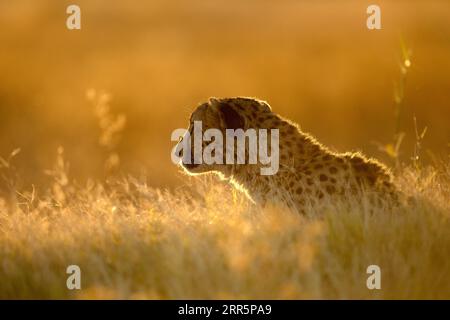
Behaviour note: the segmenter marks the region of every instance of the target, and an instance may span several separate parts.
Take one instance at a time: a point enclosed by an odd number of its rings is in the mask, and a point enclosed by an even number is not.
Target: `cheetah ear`
[[[265,101],[263,101],[261,100],[260,102],[263,107],[264,107],[264,111],[267,112],[271,112],[272,110],[271,106]]]
[[[209,102],[212,108],[217,111],[220,117],[225,125],[225,129],[240,129],[238,128],[245,129],[245,120],[233,107],[226,103],[215,98],[209,98]]]

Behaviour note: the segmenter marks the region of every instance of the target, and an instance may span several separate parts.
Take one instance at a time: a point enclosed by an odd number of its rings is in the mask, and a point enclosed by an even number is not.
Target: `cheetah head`
[[[211,98],[206,102],[201,104],[192,112],[187,133],[179,143],[185,142],[184,139],[190,139],[191,152],[190,153],[190,161],[181,160],[181,166],[190,174],[199,174],[213,171],[218,172],[226,176],[230,176],[236,169],[237,164],[226,164],[226,155],[224,152],[214,155],[222,159],[222,164],[213,163],[209,164],[204,161],[201,163],[195,163],[194,158],[196,145],[194,141],[195,135],[199,133],[197,131],[199,122],[201,122],[201,135],[202,137],[207,129],[214,129],[220,131],[224,137],[222,144],[225,145],[226,129],[241,129],[245,130],[249,128],[250,124],[249,117],[246,115],[251,112],[256,113],[264,113],[271,112],[270,106],[265,102],[251,98],[235,97],[237,98]],[[209,142],[202,139],[202,151],[215,141],[213,137]],[[194,128],[197,122],[197,129]]]

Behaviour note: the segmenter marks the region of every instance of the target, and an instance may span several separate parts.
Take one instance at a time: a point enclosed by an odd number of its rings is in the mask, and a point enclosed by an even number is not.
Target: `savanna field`
[[[82,30],[70,31],[65,27],[66,4],[51,0],[33,1],[0,2],[0,299],[438,299],[450,299],[450,59],[450,5],[445,1],[381,1],[383,30],[369,31],[365,26],[367,2],[363,1],[317,1],[313,3],[293,1],[165,1],[137,2],[105,5],[103,1],[78,1],[82,14]],[[190,111],[210,97],[254,96],[269,101],[274,111],[294,121],[334,151],[360,151],[387,164],[395,176],[395,183],[410,200],[400,206],[373,207],[364,194],[310,208],[305,216],[281,206],[260,207],[214,175],[188,176],[170,160],[172,130],[187,127]],[[382,273],[381,290],[367,290],[367,266],[379,265]],[[78,265],[82,271],[81,290],[67,290],[67,266]]]
[[[2,265],[0,276],[2,298],[186,299],[301,299],[305,298],[322,299],[449,299],[450,281],[448,276],[450,244],[449,166],[441,171],[429,168],[418,171],[409,168],[402,169],[400,183],[416,200],[413,206],[375,211],[364,197],[350,198],[346,202],[331,204],[302,216],[282,208],[259,208],[231,189],[210,179],[197,179],[190,188],[180,188],[172,193],[149,187],[143,182],[133,179],[116,180],[110,184],[89,183],[82,187],[68,183],[64,171],[55,171],[55,179],[51,188],[41,195],[29,192],[18,195],[15,203],[1,201],[0,232]],[[69,264],[76,264],[82,269],[82,290],[67,291],[65,270]],[[366,288],[366,267],[377,263],[382,269],[382,290],[371,291]]]

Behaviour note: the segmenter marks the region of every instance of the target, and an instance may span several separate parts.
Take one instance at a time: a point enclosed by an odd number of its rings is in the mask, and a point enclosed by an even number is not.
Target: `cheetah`
[[[202,121],[204,130],[215,128],[223,132],[227,129],[278,129],[279,135],[279,171],[273,175],[261,175],[259,169],[262,164],[224,164],[195,164],[191,161],[180,161],[187,173],[193,175],[211,172],[219,174],[222,179],[228,180],[236,187],[246,193],[248,197],[256,203],[263,205],[270,203],[282,202],[301,212],[305,212],[306,206],[314,205],[326,199],[337,197],[344,198],[350,194],[354,195],[362,191],[368,191],[381,196],[389,195],[395,197],[396,190],[391,173],[384,165],[373,159],[369,159],[359,153],[334,153],[310,135],[304,132],[294,123],[274,113],[267,102],[253,98],[241,97],[232,98],[211,98],[206,102],[199,105],[192,113],[188,130],[192,132],[195,121]],[[203,147],[207,146],[208,142],[203,142]]]

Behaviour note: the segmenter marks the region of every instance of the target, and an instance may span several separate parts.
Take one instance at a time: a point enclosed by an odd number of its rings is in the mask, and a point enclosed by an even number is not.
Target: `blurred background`
[[[0,0],[0,154],[6,161],[13,150],[21,149],[12,161],[18,183],[26,186],[43,184],[48,178],[44,171],[54,167],[58,148],[63,147],[65,160],[70,162],[70,178],[83,183],[88,178],[102,179],[112,170],[119,174],[146,175],[150,186],[174,187],[180,181],[179,169],[170,161],[170,150],[175,144],[169,140],[173,129],[187,127],[189,115],[196,105],[212,96],[254,96],[268,101],[276,112],[299,123],[302,129],[313,134],[322,142],[338,151],[360,150],[392,165],[392,159],[379,147],[394,143],[395,131],[405,133],[399,156],[402,161],[409,162],[416,142],[414,115],[420,132],[427,127],[422,143],[421,157],[424,162],[448,156],[450,135],[450,1],[375,1],[381,8],[382,30],[368,30],[366,8],[374,1],[214,0],[134,0],[117,2],[93,0],[64,1],[58,0]],[[71,3],[81,6],[81,30],[68,30],[66,9]]]

